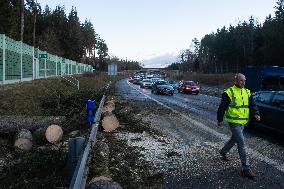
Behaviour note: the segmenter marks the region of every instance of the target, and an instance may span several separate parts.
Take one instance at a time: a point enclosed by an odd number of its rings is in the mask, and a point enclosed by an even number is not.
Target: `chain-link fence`
[[[16,41],[0,33],[0,84],[4,84],[13,83],[21,81],[27,81],[35,79],[44,78],[54,76],[80,74],[86,72],[92,71],[92,66],[80,63],[54,55],[50,54],[46,52],[28,45],[20,41]]]

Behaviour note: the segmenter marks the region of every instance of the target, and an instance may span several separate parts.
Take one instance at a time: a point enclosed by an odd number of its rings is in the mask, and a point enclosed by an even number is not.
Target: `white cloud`
[[[178,57],[178,54],[174,53],[168,53],[160,55],[144,60],[141,61],[141,64],[145,66],[142,67],[149,68],[163,68],[177,61]]]

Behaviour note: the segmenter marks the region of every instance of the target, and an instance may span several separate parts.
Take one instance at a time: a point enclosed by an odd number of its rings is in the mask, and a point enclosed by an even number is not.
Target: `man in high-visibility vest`
[[[227,154],[234,145],[237,144],[239,154],[242,165],[242,172],[243,176],[250,177],[255,177],[255,175],[251,169],[246,155],[244,138],[243,131],[245,127],[249,121],[251,115],[255,120],[259,121],[260,119],[259,112],[252,98],[250,90],[244,88],[245,83],[246,79],[244,75],[240,73],[235,75],[235,85],[229,88],[223,93],[221,102],[218,109],[217,116],[217,126],[221,126],[223,121],[224,113],[225,115],[225,120],[229,125],[232,135],[230,139],[220,151],[221,156],[224,161],[229,161],[230,159]]]

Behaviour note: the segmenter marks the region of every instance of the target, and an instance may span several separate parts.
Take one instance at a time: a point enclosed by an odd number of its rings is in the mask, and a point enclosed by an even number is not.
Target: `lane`
[[[220,98],[216,97],[214,97],[202,94],[197,95],[183,94],[175,92],[176,93],[172,96],[162,95],[158,95],[152,94],[150,89],[142,89],[138,86],[140,85],[135,85],[131,83],[129,83],[130,85],[145,94],[149,95],[150,97],[160,101],[164,103],[177,105],[186,109],[201,116],[204,116],[213,120],[217,119],[216,118],[216,110],[218,107],[220,102]]]
[[[229,129],[219,128],[215,127],[216,113],[220,100],[220,98],[200,94],[200,95],[175,94],[172,96],[161,95],[157,95],[151,94],[151,91],[147,89],[140,89],[138,85],[134,85],[129,83],[125,80],[119,82],[120,87],[129,92],[135,94],[131,96],[125,97],[137,100],[136,97],[141,100],[152,100],[161,105],[184,117],[191,124],[198,126],[199,129],[202,129],[208,133],[222,140],[222,141],[226,141],[230,135]],[[246,136],[246,141],[248,148],[248,152],[255,158],[283,172],[284,172],[284,148],[281,142],[283,139],[275,139],[271,142],[270,138],[273,138],[273,135],[267,137],[263,136],[258,136],[258,132],[249,132],[245,134]],[[180,112],[175,106],[183,108],[188,113]]]

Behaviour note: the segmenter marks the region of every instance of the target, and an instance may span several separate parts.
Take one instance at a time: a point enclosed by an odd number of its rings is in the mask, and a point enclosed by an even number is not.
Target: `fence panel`
[[[4,37],[6,37],[2,34],[0,34],[0,81],[3,81],[3,61],[4,63],[3,57],[4,59],[3,54],[4,50],[3,46],[4,44],[3,40],[4,42]]]
[[[76,74],[81,73],[92,70],[92,66],[80,63],[50,54],[46,52],[28,45],[24,43],[19,42],[7,37],[3,34],[0,34],[0,83],[11,83],[24,80],[40,78],[60,75],[65,74]]]
[[[22,56],[23,60],[22,59],[23,65],[23,78],[32,78],[33,76],[33,47],[23,43],[22,48],[23,48],[22,52]]]

